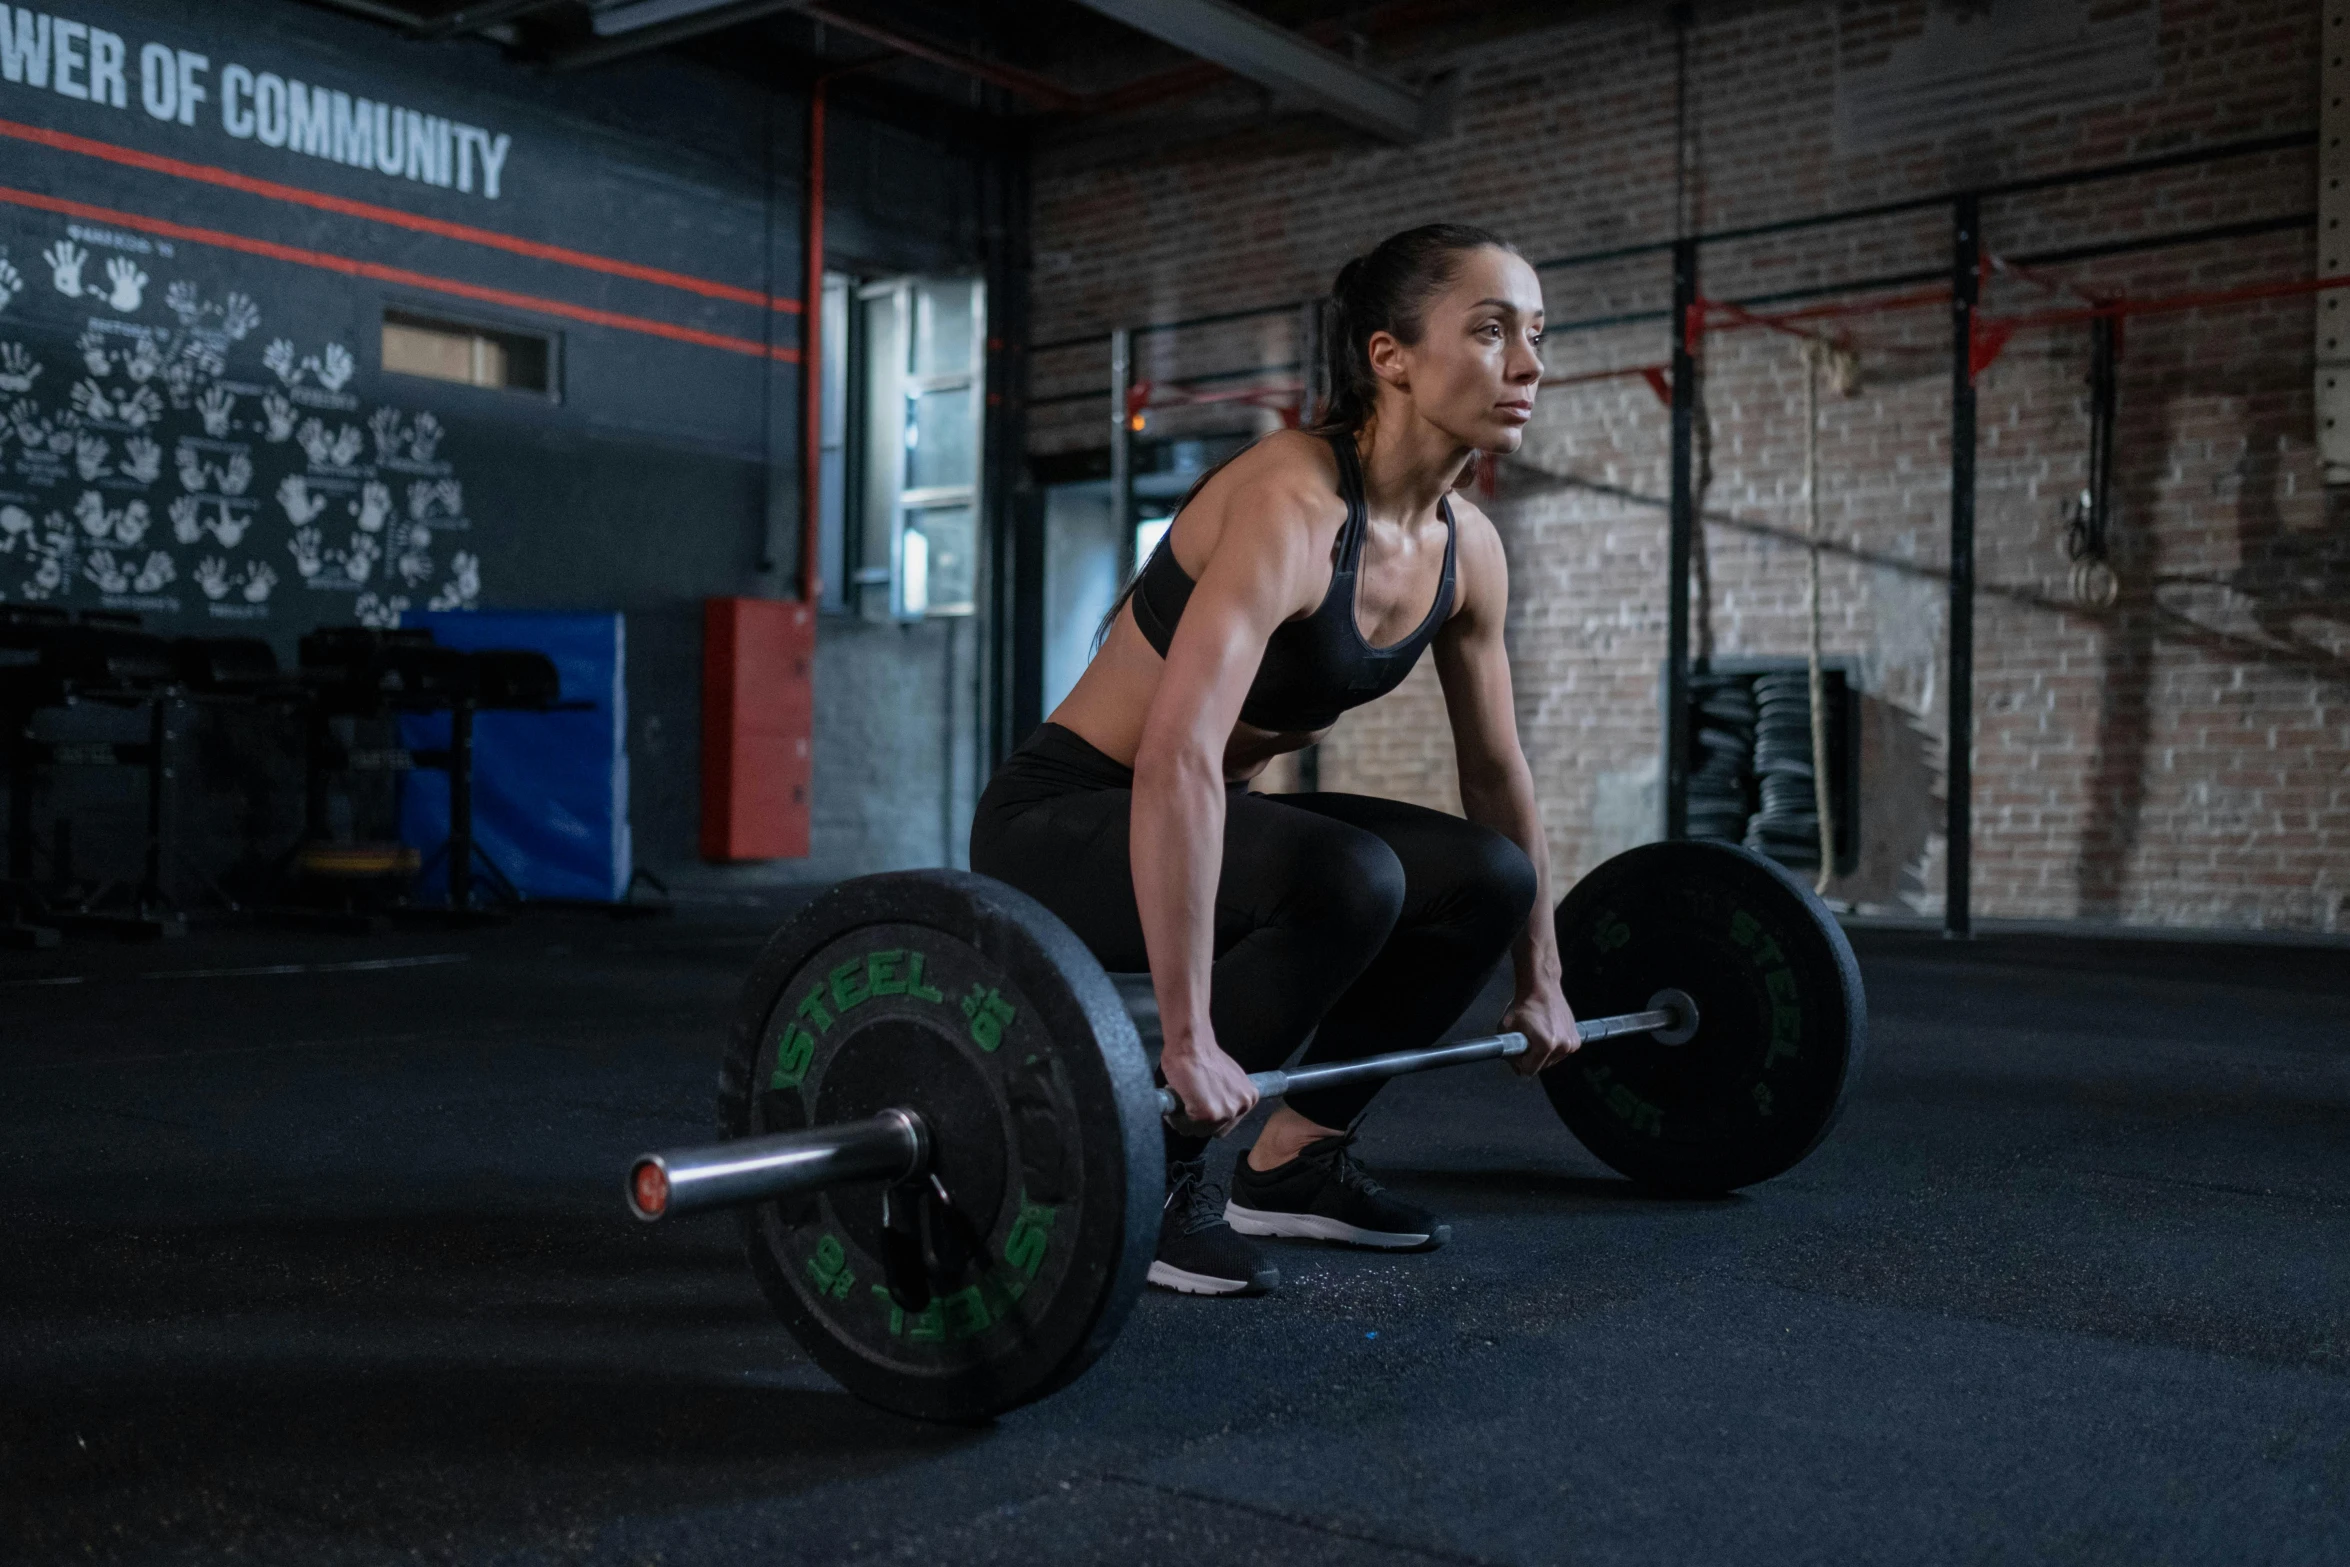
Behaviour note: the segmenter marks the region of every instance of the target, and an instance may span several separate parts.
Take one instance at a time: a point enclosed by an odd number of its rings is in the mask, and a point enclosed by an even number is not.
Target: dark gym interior
[[[0,1100],[0,1558],[10,1562],[2337,1563],[2350,1540],[2350,385],[2347,5],[2327,0],[1487,0],[98,0],[0,10]],[[1354,1147],[1390,1192],[1450,1225],[1429,1250],[1265,1240],[1279,1284],[1223,1299],[1143,1278],[1162,1220],[1161,988],[971,870],[987,784],[1065,702],[1195,484],[1334,407],[1341,266],[1395,232],[1438,221],[1493,230],[1542,290],[1539,387],[1521,445],[1471,454],[1452,495],[1490,522],[1508,573],[1503,649],[1575,1017],[1647,1012],[1531,1083],[1494,1061],[1394,1068]],[[1250,779],[1257,794],[1346,792],[1485,820],[1439,655]],[[1507,960],[1444,1037],[1485,1056],[1525,1049]],[[896,1106],[915,1121],[857,1172],[791,1173]],[[1282,1088],[1206,1156],[1228,1187]]]

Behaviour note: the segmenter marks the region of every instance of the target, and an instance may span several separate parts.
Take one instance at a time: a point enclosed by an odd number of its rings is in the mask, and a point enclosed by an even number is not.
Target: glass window
[[[381,360],[385,371],[477,386],[552,395],[553,339],[546,335],[489,328],[387,307],[382,317]]]

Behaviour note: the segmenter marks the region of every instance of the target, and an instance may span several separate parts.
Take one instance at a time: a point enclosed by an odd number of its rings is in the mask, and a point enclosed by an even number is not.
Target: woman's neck
[[[1359,435],[1357,447],[1363,467],[1366,507],[1370,512],[1414,522],[1433,514],[1440,500],[1455,486],[1473,450],[1426,421],[1405,414],[1399,418],[1376,419]]]

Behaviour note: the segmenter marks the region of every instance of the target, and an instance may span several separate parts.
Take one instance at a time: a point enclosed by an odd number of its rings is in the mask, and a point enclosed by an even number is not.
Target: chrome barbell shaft
[[[1486,1059],[1504,1059],[1524,1053],[1528,1043],[1523,1033],[1508,1032],[1461,1042],[1325,1064],[1250,1074],[1260,1099],[1271,1099],[1362,1080],[1387,1078]],[[1695,1024],[1693,1004],[1677,997],[1678,1004],[1578,1023],[1579,1040],[1585,1044],[1624,1034],[1684,1028]],[[1161,1115],[1179,1114],[1182,1103],[1170,1088],[1159,1089]]]
[[[921,1173],[929,1161],[929,1135],[920,1118],[909,1111],[892,1108],[864,1121],[732,1141],[711,1146],[643,1155],[632,1165],[627,1196],[635,1216],[647,1221],[755,1201],[767,1201],[860,1180],[902,1180]]]

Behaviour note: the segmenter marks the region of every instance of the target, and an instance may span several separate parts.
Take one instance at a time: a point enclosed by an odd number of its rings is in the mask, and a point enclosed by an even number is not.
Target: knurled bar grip
[[[1509,1032],[1426,1049],[1401,1051],[1285,1071],[1279,1070],[1250,1074],[1260,1099],[1271,1099],[1367,1079],[1382,1079],[1473,1061],[1514,1057],[1528,1049],[1524,1034]],[[1585,1043],[1629,1033],[1671,1029],[1683,1022],[1683,1014],[1671,1007],[1578,1022],[1579,1041]],[[1163,1116],[1181,1113],[1181,1102],[1171,1089],[1159,1089],[1159,1103]]]
[[[928,1163],[928,1132],[917,1115],[893,1108],[864,1121],[731,1141],[707,1147],[644,1155],[632,1168],[628,1192],[633,1213],[645,1220],[788,1196],[861,1180],[901,1180],[920,1173]]]

